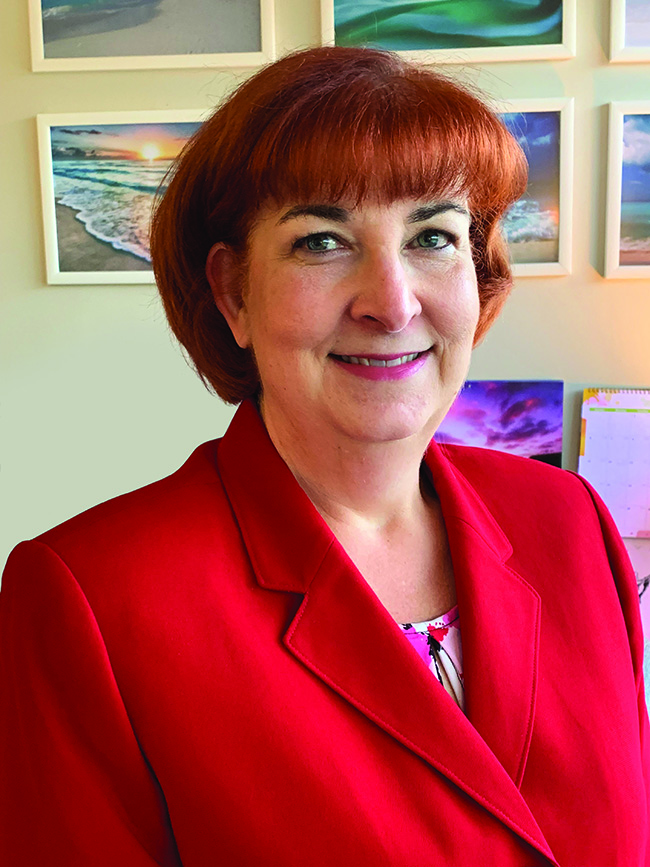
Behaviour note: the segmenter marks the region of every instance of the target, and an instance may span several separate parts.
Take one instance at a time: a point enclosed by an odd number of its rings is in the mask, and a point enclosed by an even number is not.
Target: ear
[[[213,246],[209,252],[206,263],[206,275],[211,288],[215,303],[229,326],[235,340],[241,348],[247,348],[250,344],[248,317],[246,307],[242,300],[241,285],[241,268],[239,258],[233,249],[224,243],[220,242]]]

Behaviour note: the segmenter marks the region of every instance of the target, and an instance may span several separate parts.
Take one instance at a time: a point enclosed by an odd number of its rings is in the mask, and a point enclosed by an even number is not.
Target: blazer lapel
[[[505,563],[512,553],[510,542],[471,485],[446,457],[440,446],[433,442],[428,449],[425,460],[440,500],[448,534],[454,570],[460,615],[467,710],[468,717],[519,788],[522,782],[532,734],[536,699],[541,600],[534,588]]]
[[[258,583],[263,587],[303,594],[303,601],[284,637],[285,647],[318,677],[382,729],[427,762],[553,862],[551,851],[517,788],[523,771],[533,720],[536,646],[539,599],[529,586],[502,563],[510,546],[483,505],[436,447],[429,450],[425,458],[443,505],[456,577],[462,635],[468,717],[464,715],[425,666],[379,600],[356,569],[274,449],[253,404],[242,404],[218,449],[219,470],[242,533]],[[516,645],[498,629],[504,609],[517,618]],[[502,646],[508,647],[508,657],[502,666]]]

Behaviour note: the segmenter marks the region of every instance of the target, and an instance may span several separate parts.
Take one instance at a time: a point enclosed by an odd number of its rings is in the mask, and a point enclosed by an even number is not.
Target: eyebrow
[[[469,218],[470,214],[467,209],[459,205],[449,201],[442,201],[434,205],[419,207],[409,214],[407,218],[407,223],[416,223],[425,221],[443,212],[451,210]]]
[[[341,223],[346,222],[349,218],[349,212],[341,207],[323,204],[312,204],[314,205],[295,206],[289,209],[278,221],[278,226],[292,219],[305,216],[312,216]]]
[[[293,219],[306,216],[311,216],[341,223],[347,222],[351,216],[346,209],[337,206],[324,204],[313,204],[311,205],[300,205],[292,207],[284,213],[278,222],[278,226]],[[417,208],[408,215],[407,221],[410,225],[428,220],[441,213],[451,210],[469,218],[469,210],[451,201],[444,200],[438,203]]]

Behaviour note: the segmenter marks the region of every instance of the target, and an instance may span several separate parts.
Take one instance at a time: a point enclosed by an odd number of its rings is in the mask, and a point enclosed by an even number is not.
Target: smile
[[[399,355],[338,355],[334,354],[330,356],[340,369],[355,376],[368,380],[397,380],[409,377],[415,373],[425,364],[429,354],[429,350]]]
[[[422,353],[417,352],[391,358],[387,358],[363,356],[348,356],[346,355],[334,356],[346,363],[362,365],[373,367],[395,367],[413,361]]]

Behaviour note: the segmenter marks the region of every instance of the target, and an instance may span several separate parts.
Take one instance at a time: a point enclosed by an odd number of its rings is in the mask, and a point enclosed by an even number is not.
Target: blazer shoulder
[[[220,440],[212,440],[198,446],[181,467],[168,476],[137,489],[110,499],[87,510],[40,534],[35,540],[58,550],[73,549],[78,541],[86,540],[101,550],[106,545],[128,546],[137,536],[155,538],[171,532],[177,539],[184,524],[195,521],[202,513],[213,515],[230,510],[217,469],[216,454]]]
[[[512,513],[522,519],[528,512],[531,516],[543,510],[546,520],[553,520],[554,515],[561,519],[565,517],[588,512],[595,516],[593,492],[589,485],[576,473],[530,458],[484,448],[446,444],[441,446],[441,451],[457,472],[461,474],[493,511],[501,516]]]

